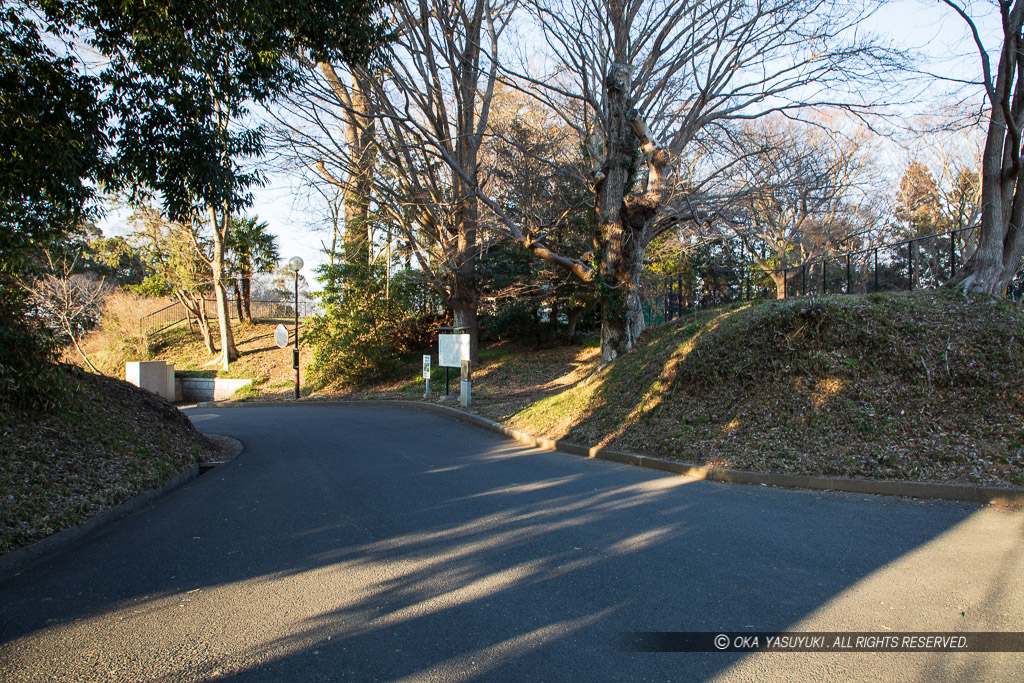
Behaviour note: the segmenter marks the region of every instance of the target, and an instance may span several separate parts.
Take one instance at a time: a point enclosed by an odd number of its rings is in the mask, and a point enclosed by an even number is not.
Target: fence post
[[[674,290],[674,283],[670,275],[669,277],[668,286],[667,310],[669,319],[672,320],[678,317],[678,292]]]
[[[670,280],[668,275],[662,283],[662,317],[665,322],[669,321],[669,286]]]
[[[956,262],[955,249],[955,231],[950,231],[950,280],[955,276],[955,266]]]
[[[874,291],[877,292],[879,291],[878,264],[878,250],[879,249],[875,248],[874,253]]]
[[[677,313],[676,317],[682,318],[683,312],[683,283],[681,272],[677,274],[677,300],[676,298]]]
[[[664,285],[664,318],[667,322],[673,319],[673,283],[671,275],[667,275]]]
[[[908,249],[909,273],[910,278],[909,285],[909,291],[913,291],[914,287],[914,248],[915,242],[912,240],[907,243]]]

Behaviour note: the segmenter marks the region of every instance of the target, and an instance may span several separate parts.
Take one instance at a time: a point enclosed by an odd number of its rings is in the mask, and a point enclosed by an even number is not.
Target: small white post
[[[468,360],[461,360],[460,393],[460,404],[464,407],[469,407],[471,403],[471,362]]]

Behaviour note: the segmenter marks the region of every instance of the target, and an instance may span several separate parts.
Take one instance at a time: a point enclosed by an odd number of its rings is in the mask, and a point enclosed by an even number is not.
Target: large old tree
[[[962,17],[969,27],[980,56],[983,84],[990,109],[990,116],[982,159],[981,224],[977,249],[950,283],[963,289],[1002,295],[1021,267],[1024,248],[1024,169],[1021,156],[1024,127],[1024,0],[997,0],[994,4],[998,9],[1002,34],[1002,48],[996,53],[985,46],[976,19],[968,12],[980,3],[967,4],[943,0],[951,9]],[[998,59],[994,65],[991,60],[997,53]]]
[[[851,92],[887,65],[890,55],[853,29],[870,8],[867,3],[833,3],[822,0],[766,0],[759,2],[672,0],[566,0],[532,6],[538,29],[549,47],[547,72],[526,66],[510,76],[560,112],[575,129],[593,159],[592,183],[597,226],[594,258],[573,259],[554,252],[544,241],[522,231],[513,219],[504,221],[510,235],[539,256],[595,283],[602,305],[602,363],[632,350],[645,324],[637,285],[648,243],[680,222],[711,220],[717,211],[707,187],[731,161],[717,153],[731,121],[755,118],[779,111],[795,117],[805,108],[827,106],[859,107],[868,103]]]
[[[306,120],[320,146],[332,133],[319,113],[330,100],[351,118],[369,111],[375,123],[374,200],[376,209],[401,225],[425,275],[443,293],[459,325],[476,326],[476,263],[480,250],[481,209],[496,217],[489,225],[538,257],[594,285],[602,305],[602,358],[605,363],[633,349],[644,325],[638,285],[648,243],[683,222],[708,220],[717,214],[710,187],[731,162],[723,152],[732,122],[783,112],[794,118],[810,107],[840,106],[859,108],[869,103],[856,92],[886,64],[891,55],[857,32],[858,23],[870,9],[871,1],[838,4],[819,0],[765,0],[758,2],[675,0],[564,0],[520,4],[483,0],[432,7],[411,0],[394,5],[397,31],[388,59],[372,77],[347,81],[367,86],[368,108],[362,109],[339,87],[346,80],[321,67],[326,83]],[[563,253],[549,237],[559,215],[526,225],[480,173],[481,149],[495,133],[487,125],[496,78],[537,98],[576,132],[576,149],[585,150],[592,171],[584,181],[592,192],[595,232],[592,254]],[[355,187],[361,177],[358,144],[352,153],[328,154],[325,163]],[[511,45],[506,29],[513,11],[521,11],[520,33],[539,38],[530,44]],[[516,46],[526,53],[519,68],[512,68]]]
[[[512,4],[494,0],[474,0],[432,5],[414,0],[392,2],[394,40],[372,69],[350,68],[331,62],[316,63],[301,93],[291,103],[283,117],[286,145],[328,182],[338,186],[344,194],[346,258],[351,264],[363,256],[351,254],[354,241],[370,242],[369,224],[372,220],[392,227],[415,258],[428,286],[442,297],[453,313],[454,324],[470,333],[473,357],[477,355],[479,294],[477,264],[480,253],[479,170],[497,72],[496,54],[499,37],[509,21]]]

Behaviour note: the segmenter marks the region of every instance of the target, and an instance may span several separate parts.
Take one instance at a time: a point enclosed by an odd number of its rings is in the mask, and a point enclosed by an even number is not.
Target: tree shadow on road
[[[3,619],[0,655],[20,638],[18,666],[32,672],[31,640],[45,641],[58,651],[84,639],[110,638],[130,650],[147,678],[183,680],[231,675],[261,680],[508,680],[709,679],[740,663],[744,655],[724,653],[645,654],[621,651],[620,634],[631,631],[781,631],[790,628],[851,588],[961,524],[979,510],[977,506],[715,484],[525,448],[437,415],[388,408],[236,408],[197,424],[207,430],[236,435],[246,441],[247,453],[164,502],[30,575],[0,584]],[[317,448],[294,448],[295,434],[312,434],[316,424]],[[176,643],[197,641],[208,644],[174,659]],[[69,653],[81,668],[68,670],[69,678],[93,670]]]

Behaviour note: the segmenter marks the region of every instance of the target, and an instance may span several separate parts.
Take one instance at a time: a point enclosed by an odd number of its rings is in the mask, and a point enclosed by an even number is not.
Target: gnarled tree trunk
[[[1021,267],[1024,245],[1024,184],[1024,165],[1021,158],[1022,138],[1024,134],[1024,15],[1024,0],[999,3],[1002,16],[1003,43],[998,64],[994,74],[974,23],[961,6],[949,0],[943,0],[969,24],[974,33],[981,56],[985,86],[991,108],[991,114],[982,163],[982,217],[978,247],[958,274],[948,284],[967,290],[1002,296]]]
[[[602,318],[601,351],[603,365],[634,349],[645,326],[639,283],[646,247],[656,234],[656,222],[662,209],[665,196],[665,174],[668,163],[667,153],[652,137],[643,118],[631,106],[629,94],[631,68],[627,65],[614,64],[605,80],[606,152],[605,162],[596,176],[598,243],[601,257],[597,282]],[[645,188],[631,192],[630,164],[638,146],[643,153],[648,173]]]

